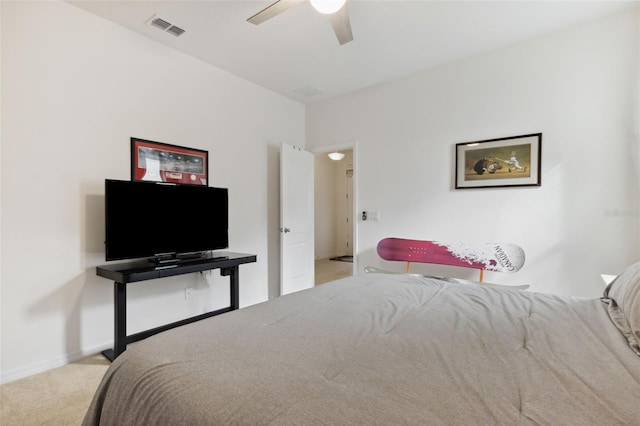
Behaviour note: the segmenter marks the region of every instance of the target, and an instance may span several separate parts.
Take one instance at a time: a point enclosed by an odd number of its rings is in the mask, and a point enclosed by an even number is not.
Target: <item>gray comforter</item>
[[[256,425],[375,424],[484,425],[551,424],[556,425],[640,425],[640,360],[606,314],[606,305],[599,301],[457,284],[417,277],[368,274],[337,281],[165,332],[130,346],[109,368],[85,418],[84,425]]]

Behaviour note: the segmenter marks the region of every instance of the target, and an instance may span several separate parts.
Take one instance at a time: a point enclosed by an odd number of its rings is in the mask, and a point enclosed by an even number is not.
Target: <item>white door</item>
[[[282,144],[281,149],[280,189],[281,197],[281,226],[280,230],[281,252],[281,295],[313,287],[314,281],[314,158],[311,153],[290,145]]]
[[[346,243],[346,255],[353,256],[353,168],[347,168],[346,173],[346,207],[345,211],[346,217],[346,233],[345,237]]]

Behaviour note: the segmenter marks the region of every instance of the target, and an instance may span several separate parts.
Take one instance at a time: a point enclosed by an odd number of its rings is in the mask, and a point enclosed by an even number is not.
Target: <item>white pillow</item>
[[[632,349],[640,356],[640,261],[628,268],[613,281],[608,285],[604,292],[603,300],[609,303],[608,310],[610,318],[627,339]]]

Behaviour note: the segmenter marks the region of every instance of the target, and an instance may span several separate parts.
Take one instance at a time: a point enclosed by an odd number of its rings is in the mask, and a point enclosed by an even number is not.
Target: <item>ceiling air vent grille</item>
[[[149,25],[177,37],[185,33],[185,30],[171,23],[165,19],[155,14],[148,22]]]
[[[177,37],[181,35],[186,31],[181,28],[173,25],[168,29],[165,31]]]
[[[167,30],[172,25],[164,19],[157,17],[153,19],[152,19],[150,24],[155,27],[159,28],[163,30]]]

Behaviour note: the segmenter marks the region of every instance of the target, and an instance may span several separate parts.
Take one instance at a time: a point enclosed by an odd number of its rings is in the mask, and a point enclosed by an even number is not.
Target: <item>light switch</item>
[[[378,221],[379,219],[379,213],[376,209],[375,211],[362,211],[361,218],[364,221]]]

